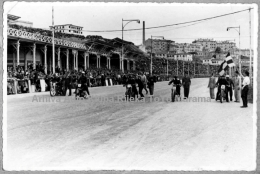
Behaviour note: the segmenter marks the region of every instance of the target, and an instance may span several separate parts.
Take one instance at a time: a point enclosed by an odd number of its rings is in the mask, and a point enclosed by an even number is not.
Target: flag
[[[235,65],[231,56],[230,55],[229,51],[225,59],[225,60],[227,63],[229,67],[234,67]]]
[[[225,71],[228,70],[229,67],[226,61],[224,61],[220,66],[219,70],[218,71],[218,72],[220,76],[224,75]]]
[[[229,67],[234,67],[235,65],[231,56],[230,55],[229,51],[227,55],[226,56],[226,57],[224,61],[220,66],[219,70],[218,71],[219,75],[222,75],[220,76],[224,75],[225,71],[229,69]]]

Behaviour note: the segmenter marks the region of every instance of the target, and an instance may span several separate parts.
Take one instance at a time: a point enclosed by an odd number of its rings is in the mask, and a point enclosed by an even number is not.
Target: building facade
[[[202,38],[198,39],[192,42],[193,43],[201,44],[204,48],[210,51],[215,51],[217,47],[221,48],[222,51],[229,51],[231,49],[236,48],[236,44],[234,42],[226,41],[216,41],[212,39],[200,39]]]
[[[146,40],[144,44],[147,52],[151,52],[151,48],[152,49],[154,53],[159,52],[169,51],[170,49],[170,44],[173,43],[174,43],[174,41],[161,39],[153,39],[151,40],[150,38]]]
[[[82,35],[83,33],[83,27],[70,24],[66,24],[62,25],[55,25],[54,28],[56,32],[58,32],[70,34]],[[49,28],[52,29],[52,26]]]

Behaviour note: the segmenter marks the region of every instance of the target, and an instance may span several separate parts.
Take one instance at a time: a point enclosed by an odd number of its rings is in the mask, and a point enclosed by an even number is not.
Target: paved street
[[[12,170],[42,170],[46,169],[51,170],[155,170],[198,170],[202,169],[209,170],[253,170],[255,159],[255,154],[253,131],[253,105],[249,103],[249,109],[240,109],[241,104],[233,102],[229,103],[221,103],[214,100],[203,102],[196,102],[197,97],[209,97],[209,91],[207,87],[208,79],[192,79],[190,96],[192,100],[172,103],[167,101],[170,96],[170,86],[165,82],[158,82],[155,86],[155,96],[158,101],[151,101],[148,94],[145,101],[127,103],[117,101],[117,96],[121,96],[126,89],[121,86],[89,88],[93,99],[83,100],[77,100],[73,97],[56,97],[47,102],[50,93],[43,93],[7,96],[7,148],[4,154],[4,168]],[[105,97],[113,101],[102,102],[94,99],[100,97]]]

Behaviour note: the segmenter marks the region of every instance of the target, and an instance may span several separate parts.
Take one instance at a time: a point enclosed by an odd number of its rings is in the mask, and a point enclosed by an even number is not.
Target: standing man
[[[145,74],[144,71],[141,77],[141,80],[143,84],[143,88],[144,88],[146,92],[146,96],[148,94],[147,85],[147,79]]]
[[[235,72],[234,85],[234,90],[235,102],[240,102],[240,98],[241,90],[240,88],[241,84],[241,77],[239,76],[239,72],[237,71]]]
[[[226,89],[227,93],[227,98],[228,96],[228,92],[230,95],[230,101],[232,101],[233,92],[234,84],[232,80],[232,79],[229,78],[229,75],[226,75],[227,87],[227,91]]]
[[[154,85],[155,81],[154,76],[150,75],[149,74],[148,82],[148,86],[150,94],[151,95],[153,96],[154,90]]]
[[[189,96],[189,91],[191,83],[190,77],[187,76],[187,72],[186,71],[182,80],[182,84],[184,89],[184,99],[188,98]]]
[[[215,86],[216,88],[216,83],[215,78],[213,72],[211,76],[209,79],[208,87],[210,90],[210,95],[211,99],[215,99],[214,90]]]
[[[66,96],[67,89],[69,89],[69,95],[67,96],[71,96],[71,92],[72,78],[70,74],[70,72],[67,72],[65,80],[65,87],[64,96]]]
[[[141,81],[142,76],[138,76],[137,80],[136,81],[138,85],[139,90],[139,94],[142,99],[144,96],[142,92],[142,91],[144,87],[142,80]]]
[[[242,90],[242,92],[241,97],[243,101],[243,106],[241,106],[241,108],[245,108],[249,106],[247,105],[248,103],[247,98],[249,87],[250,82],[249,73],[247,70],[245,73],[245,77],[241,76],[243,77]]]

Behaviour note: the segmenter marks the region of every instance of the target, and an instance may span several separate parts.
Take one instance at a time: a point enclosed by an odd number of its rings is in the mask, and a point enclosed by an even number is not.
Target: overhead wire
[[[203,21],[209,20],[222,17],[235,14],[238,13],[239,13],[253,9],[254,8],[248,8],[248,9],[237,11],[230,13],[228,13],[216,16],[206,18],[202,19],[196,20],[185,22],[178,23],[166,25],[151,27],[149,27],[145,28],[145,30],[161,28],[173,26],[177,25],[181,25],[191,23]],[[88,32],[120,32],[123,30],[101,30],[97,31],[91,30],[83,30],[81,31]],[[137,28],[135,29],[127,29],[123,31],[128,31],[143,30],[143,28]]]

